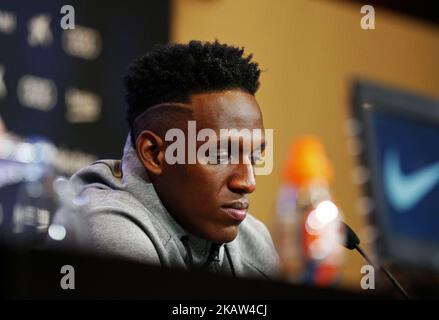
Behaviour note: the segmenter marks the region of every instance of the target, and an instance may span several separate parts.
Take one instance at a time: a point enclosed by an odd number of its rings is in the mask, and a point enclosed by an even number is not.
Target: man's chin
[[[213,242],[216,243],[220,244],[232,242],[234,240],[235,240],[238,235],[239,225],[235,225],[237,226],[230,226],[225,228],[221,228],[221,232],[217,232],[219,231],[217,229],[216,232],[209,235],[208,236],[208,240]]]

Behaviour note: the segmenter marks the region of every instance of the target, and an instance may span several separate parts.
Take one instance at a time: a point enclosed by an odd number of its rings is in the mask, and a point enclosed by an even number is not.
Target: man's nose
[[[256,188],[256,184],[255,179],[253,166],[250,164],[237,164],[235,169],[229,181],[229,189],[235,193],[244,194],[250,193],[254,192]]]

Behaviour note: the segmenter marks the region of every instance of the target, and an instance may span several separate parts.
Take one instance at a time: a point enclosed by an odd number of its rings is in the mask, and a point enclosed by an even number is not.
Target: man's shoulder
[[[70,188],[75,189],[75,201],[78,205],[77,209],[84,219],[89,235],[89,246],[100,253],[119,256],[144,262],[159,263],[155,247],[148,235],[150,230],[147,230],[151,224],[149,215],[146,209],[135,197],[124,189],[119,171],[120,161],[116,160],[99,160],[80,170],[70,178]]]
[[[121,169],[121,160],[116,160],[108,159],[106,160],[98,160],[79,170],[73,174],[70,180],[70,185],[74,187],[78,191],[85,188],[90,187],[95,187],[101,189],[118,189],[117,185],[121,183],[122,172]]]
[[[260,220],[251,214],[248,214],[246,218],[243,222],[240,227],[240,235],[246,239],[251,239],[265,243],[267,241],[272,239],[267,228],[265,224]]]
[[[263,222],[249,213],[247,217],[242,223],[237,237],[230,245],[234,250],[238,250],[243,263],[243,268],[250,267],[270,278],[273,278],[277,276],[278,268],[278,256],[273,243],[272,238],[268,229]]]
[[[138,209],[142,209],[142,205],[131,193],[126,191],[124,187],[124,183],[122,179],[121,160],[110,160],[100,160],[96,161],[76,172],[71,178],[69,184],[71,189],[81,201],[80,202],[83,206],[83,211],[87,213],[94,213],[102,211],[123,212],[127,213],[134,212]]]

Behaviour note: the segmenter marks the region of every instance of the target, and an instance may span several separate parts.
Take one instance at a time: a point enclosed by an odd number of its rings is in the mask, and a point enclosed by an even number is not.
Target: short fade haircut
[[[133,143],[136,143],[133,131],[134,122],[137,117],[150,107],[164,102],[188,102],[191,94],[226,90],[231,89],[240,89],[254,95],[259,87],[260,70],[257,63],[252,61],[252,54],[244,56],[244,49],[217,42],[212,42],[191,41],[187,44],[169,44],[156,46],[149,52],[129,65],[128,71],[124,78],[126,92],[125,99],[128,106],[127,117]]]

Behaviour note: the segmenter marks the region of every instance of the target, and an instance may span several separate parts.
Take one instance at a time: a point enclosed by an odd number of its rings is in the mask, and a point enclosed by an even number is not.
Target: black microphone
[[[344,247],[350,250],[356,250],[362,255],[365,260],[369,263],[376,269],[382,270],[402,295],[404,298],[410,300],[410,297],[401,285],[387,269],[382,265],[378,263],[378,268],[365,253],[360,246],[360,239],[352,229],[346,223],[342,221],[337,221],[344,227],[346,232],[346,236],[345,241],[341,243]]]

